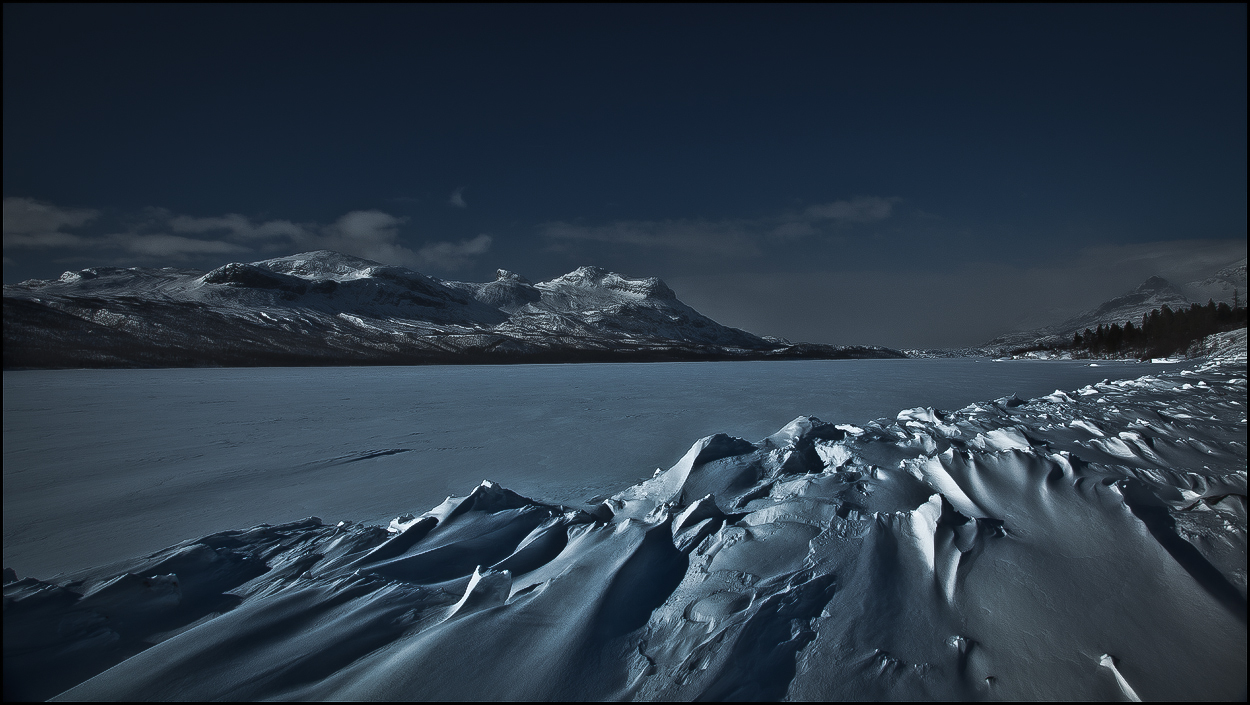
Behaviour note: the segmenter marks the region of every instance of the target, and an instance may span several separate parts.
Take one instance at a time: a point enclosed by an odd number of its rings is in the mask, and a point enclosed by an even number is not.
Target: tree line
[[[1166,357],[1185,352],[1193,343],[1209,335],[1247,326],[1247,311],[1236,296],[1232,306],[1225,302],[1217,304],[1211,299],[1206,305],[1191,304],[1189,308],[1173,310],[1166,305],[1145,314],[1138,325],[1131,321],[1120,324],[1102,325],[1076,333],[1068,344],[1032,347],[1018,352],[1043,349],[1054,351],[1070,351],[1076,356],[1112,356],[1145,359]]]

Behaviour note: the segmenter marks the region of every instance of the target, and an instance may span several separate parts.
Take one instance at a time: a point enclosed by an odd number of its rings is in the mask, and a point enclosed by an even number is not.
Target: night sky
[[[445,278],[482,282],[504,267],[538,282],[590,263],[631,276],[660,276],[687,302],[722,323],[794,340],[915,347],[974,345],[1013,328],[1049,323],[1134,287],[1154,273],[1184,284],[1247,254],[1247,6],[499,6],[88,6],[4,5],[4,282],[9,283],[94,265],[211,267],[327,247]]]

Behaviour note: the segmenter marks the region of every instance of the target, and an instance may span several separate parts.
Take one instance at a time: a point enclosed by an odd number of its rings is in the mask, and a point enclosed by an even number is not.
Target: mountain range
[[[4,287],[4,368],[392,364],[902,357],[903,353],[880,347],[792,344],[721,325],[681,302],[667,285],[655,278],[631,278],[596,267],[584,267],[546,282],[535,283],[502,269],[491,282],[475,283],[440,280],[406,268],[323,250],[249,263],[231,263],[208,272],[190,269],[97,267],[66,272],[56,280],[30,280]]]

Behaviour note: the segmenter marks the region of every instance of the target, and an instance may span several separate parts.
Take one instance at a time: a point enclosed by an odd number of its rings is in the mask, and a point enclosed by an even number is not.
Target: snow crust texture
[[[426,512],[399,516],[387,528],[315,519],[217,534],[57,584],[5,574],[5,698],[152,700],[554,699],[575,700],[1245,699],[1246,693],[1246,372],[1244,352],[1191,371],[1162,373],[1024,400],[1008,397],[952,411],[918,407],[857,427],[802,416],[758,443],[720,434],[701,439],[671,467],[585,511],[529,500],[489,481]]]

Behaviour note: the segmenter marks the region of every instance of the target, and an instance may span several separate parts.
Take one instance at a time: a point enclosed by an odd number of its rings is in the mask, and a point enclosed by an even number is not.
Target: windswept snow
[[[701,439],[668,469],[585,510],[534,501],[489,481],[422,514],[403,515],[384,527],[306,521],[218,533],[54,584],[5,574],[5,696],[80,699],[360,699],[766,700],[779,699],[1244,699],[1246,692],[1246,369],[1243,361],[1216,361],[1197,371],[1166,369],[1144,377],[1091,384],[1096,394],[1060,392],[1026,401],[1013,395],[951,411],[921,407],[857,427],[801,417],[756,443],[719,433]]]

